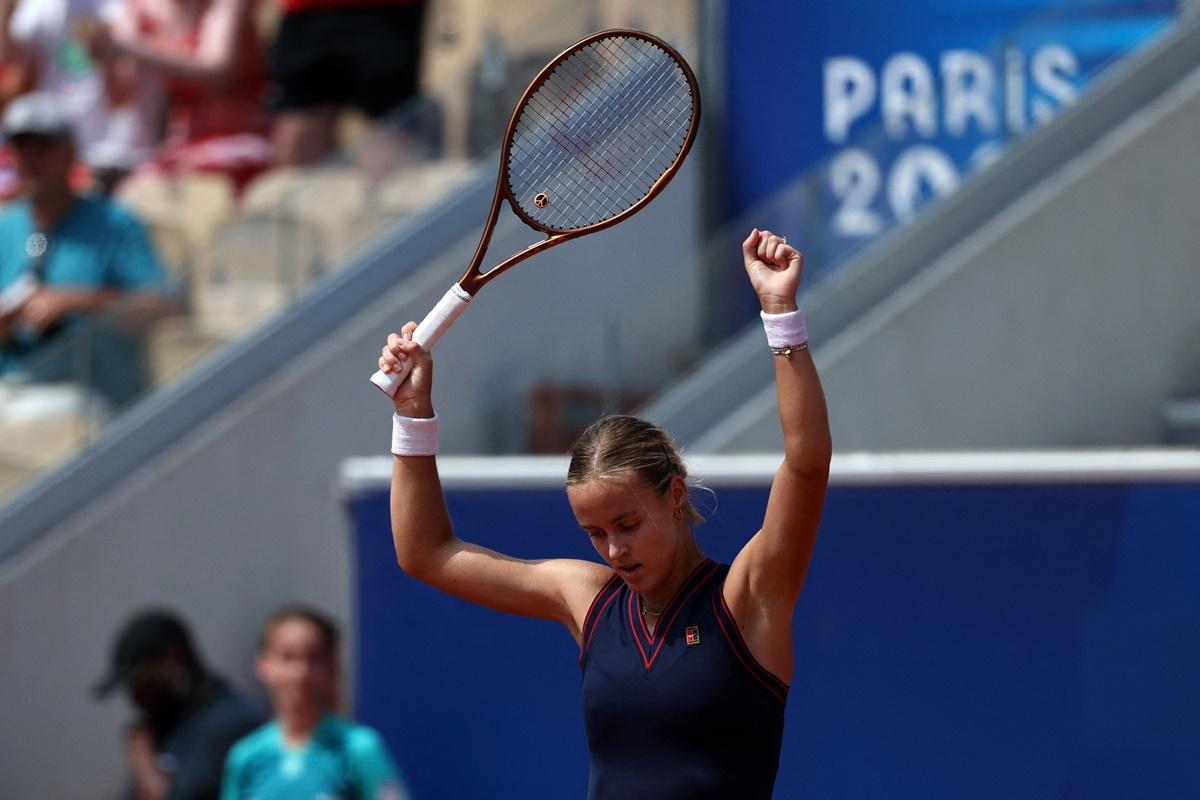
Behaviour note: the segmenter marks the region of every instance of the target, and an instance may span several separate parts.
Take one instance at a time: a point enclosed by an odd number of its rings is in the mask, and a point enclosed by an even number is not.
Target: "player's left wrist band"
[[[438,419],[436,415],[429,418],[414,418],[393,414],[392,446],[391,453],[400,456],[430,456],[438,454]]]
[[[792,353],[808,349],[808,335],[802,311],[798,309],[794,311],[777,314],[760,312],[769,347],[774,355],[781,355],[790,359]]]

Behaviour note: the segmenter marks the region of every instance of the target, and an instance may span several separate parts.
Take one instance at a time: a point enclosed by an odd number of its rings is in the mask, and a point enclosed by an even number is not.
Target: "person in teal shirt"
[[[256,670],[269,692],[276,718],[237,742],[227,756],[220,800],[408,800],[409,795],[380,735],[375,731],[336,715],[339,674],[339,634],[336,625],[321,613],[302,607],[290,607],[273,614],[264,628]]]
[[[142,223],[128,211],[103,198],[77,195],[70,186],[70,171],[76,155],[69,120],[56,97],[45,93],[31,93],[14,99],[5,110],[1,130],[14,152],[21,197],[0,214],[0,378],[48,382],[70,379],[80,359],[68,348],[54,346],[61,335],[88,319],[120,319],[120,325],[105,325],[107,348],[100,347],[93,329],[79,339],[90,346],[91,371],[100,382],[93,387],[117,407],[140,391],[144,376],[137,375],[136,332],[174,309],[165,274]]]

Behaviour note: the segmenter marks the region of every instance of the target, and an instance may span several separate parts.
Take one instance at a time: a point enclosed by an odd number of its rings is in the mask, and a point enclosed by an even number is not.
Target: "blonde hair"
[[[624,473],[631,474],[661,497],[666,493],[674,476],[678,476],[688,484],[689,491],[685,498],[684,517],[691,529],[705,521],[693,504],[690,490],[695,484],[688,481],[687,469],[674,442],[664,430],[646,421],[629,415],[614,415],[601,418],[588,427],[572,445],[566,483],[570,487],[595,479]]]

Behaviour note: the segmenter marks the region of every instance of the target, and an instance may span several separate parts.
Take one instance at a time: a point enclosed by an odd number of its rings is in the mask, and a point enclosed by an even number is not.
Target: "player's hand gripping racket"
[[[539,252],[572,239],[611,226],[635,213],[657,195],[680,167],[695,138],[700,112],[700,98],[694,73],[680,55],[666,43],[646,33],[630,30],[611,30],[590,35],[554,58],[532,81],[515,108],[504,139],[500,172],[486,227],[468,269],[413,332],[414,341],[431,349],[480,289],[494,277]],[[504,199],[523,222],[548,236],[518,252],[484,274],[480,269]],[[412,365],[397,373],[376,372],[371,381],[393,396]]]

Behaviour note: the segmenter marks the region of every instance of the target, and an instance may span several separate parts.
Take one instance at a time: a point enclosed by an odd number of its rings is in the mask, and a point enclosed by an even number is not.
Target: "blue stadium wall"
[[[1188,482],[1133,482],[832,487],[812,569],[795,617],[796,667],[788,708],[776,798],[1114,799],[1200,797],[1200,477]],[[552,623],[508,617],[444,596],[404,576],[394,564],[384,486],[352,491],[347,503],[357,553],[356,710],[361,719],[383,731],[418,799],[584,798],[589,768],[580,711],[577,649],[566,631]],[[458,530],[475,541],[521,557],[591,556],[559,488],[448,489],[448,502]],[[716,486],[719,506],[699,535],[710,556],[727,561],[759,523],[767,492],[765,484]]]
[[[807,254],[809,281],[815,280],[896,226],[910,221],[929,201],[952,194],[970,174],[996,160],[1015,141],[1066,111],[1111,64],[1153,42],[1178,16],[1183,0],[913,0],[899,3],[876,0],[757,0],[726,3],[718,37],[722,102],[709,105],[720,110],[722,207],[713,211],[741,231],[753,225],[789,234]],[[735,308],[732,319],[749,320],[758,312],[755,298],[731,275],[718,281],[715,293]]]
[[[867,217],[887,222],[904,216],[931,195],[942,193],[1013,138],[1034,129],[1067,107],[1106,66],[1153,41],[1183,8],[1181,0],[915,0],[903,4],[871,0],[756,0],[725,3],[722,24],[724,166],[732,211],[741,211],[822,161],[823,222],[829,235],[852,239],[870,236]],[[864,211],[852,223],[850,209]]]

